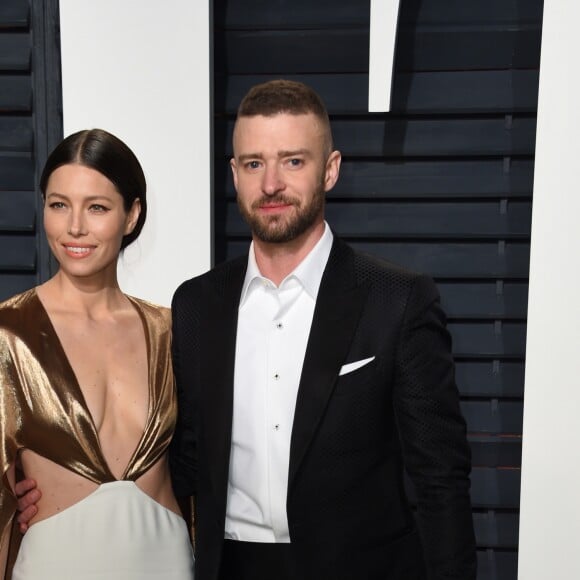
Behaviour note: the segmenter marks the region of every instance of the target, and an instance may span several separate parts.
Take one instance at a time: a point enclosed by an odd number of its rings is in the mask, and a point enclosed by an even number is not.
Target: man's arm
[[[182,286],[176,291],[172,301],[172,352],[173,366],[176,384],[178,407],[177,424],[169,450],[170,468],[174,491],[179,501],[194,494],[197,480],[196,459],[196,436],[194,420],[193,386],[195,371],[192,367],[195,349],[194,336],[196,326],[191,302],[194,298],[187,293],[187,289]]]
[[[37,504],[42,495],[40,490],[37,487],[36,481],[32,479],[23,479],[15,484],[15,494],[17,497],[17,505],[18,513],[17,520],[21,533],[25,533],[28,529],[28,524],[38,511]]]
[[[394,395],[394,401],[405,466],[415,486],[417,498],[417,516],[430,580],[476,580],[476,552],[469,490],[471,463],[470,450],[466,435],[466,425],[460,411],[458,390],[455,383],[451,339],[446,327],[445,315],[440,307],[438,292],[430,278],[418,277],[409,299],[397,351],[397,374]]]

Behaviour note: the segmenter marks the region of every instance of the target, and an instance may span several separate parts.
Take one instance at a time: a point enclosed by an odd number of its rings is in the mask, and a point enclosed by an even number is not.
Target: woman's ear
[[[127,214],[126,220],[126,224],[124,234],[125,236],[130,234],[134,229],[136,225],[140,215],[141,211],[141,205],[140,201],[137,197],[133,202],[133,203]]]

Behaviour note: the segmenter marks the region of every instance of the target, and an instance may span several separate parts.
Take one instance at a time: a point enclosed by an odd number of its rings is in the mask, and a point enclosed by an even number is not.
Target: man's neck
[[[321,238],[325,230],[325,223],[321,222],[312,229],[292,241],[284,243],[267,243],[255,238],[253,240],[256,263],[262,275],[270,280],[278,286],[309,254]]]

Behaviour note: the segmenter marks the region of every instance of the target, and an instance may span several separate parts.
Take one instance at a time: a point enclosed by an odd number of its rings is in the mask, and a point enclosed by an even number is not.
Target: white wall
[[[65,136],[80,129],[99,127],[114,133],[131,147],[143,165],[148,183],[148,219],[141,237],[127,249],[120,263],[119,276],[121,287],[127,292],[168,306],[173,291],[181,281],[210,267],[211,256],[210,25],[208,0],[60,0],[64,127]]]
[[[580,228],[580,186],[578,178],[580,121],[580,73],[578,68],[580,5],[577,0],[544,0],[544,12],[534,189],[524,417],[519,558],[519,580],[580,579],[580,560],[577,556],[580,543]]]

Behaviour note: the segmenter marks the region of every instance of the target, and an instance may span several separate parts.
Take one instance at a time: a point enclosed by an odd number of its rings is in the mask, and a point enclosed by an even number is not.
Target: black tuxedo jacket
[[[429,278],[414,274],[377,259],[354,252],[347,244],[335,238],[319,291],[298,392],[291,441],[287,509],[295,580],[364,580],[475,579],[475,549],[469,492],[470,455],[464,421],[460,413],[449,337],[434,284]],[[238,305],[247,263],[246,256],[222,265],[179,286],[173,300],[173,349],[179,401],[179,419],[171,451],[172,475],[177,496],[195,495],[196,580],[215,580],[218,576],[224,533],[232,419],[234,363]],[[404,491],[403,470],[407,469],[416,491],[417,510],[415,519]],[[375,356],[372,362],[339,377],[342,365]]]

